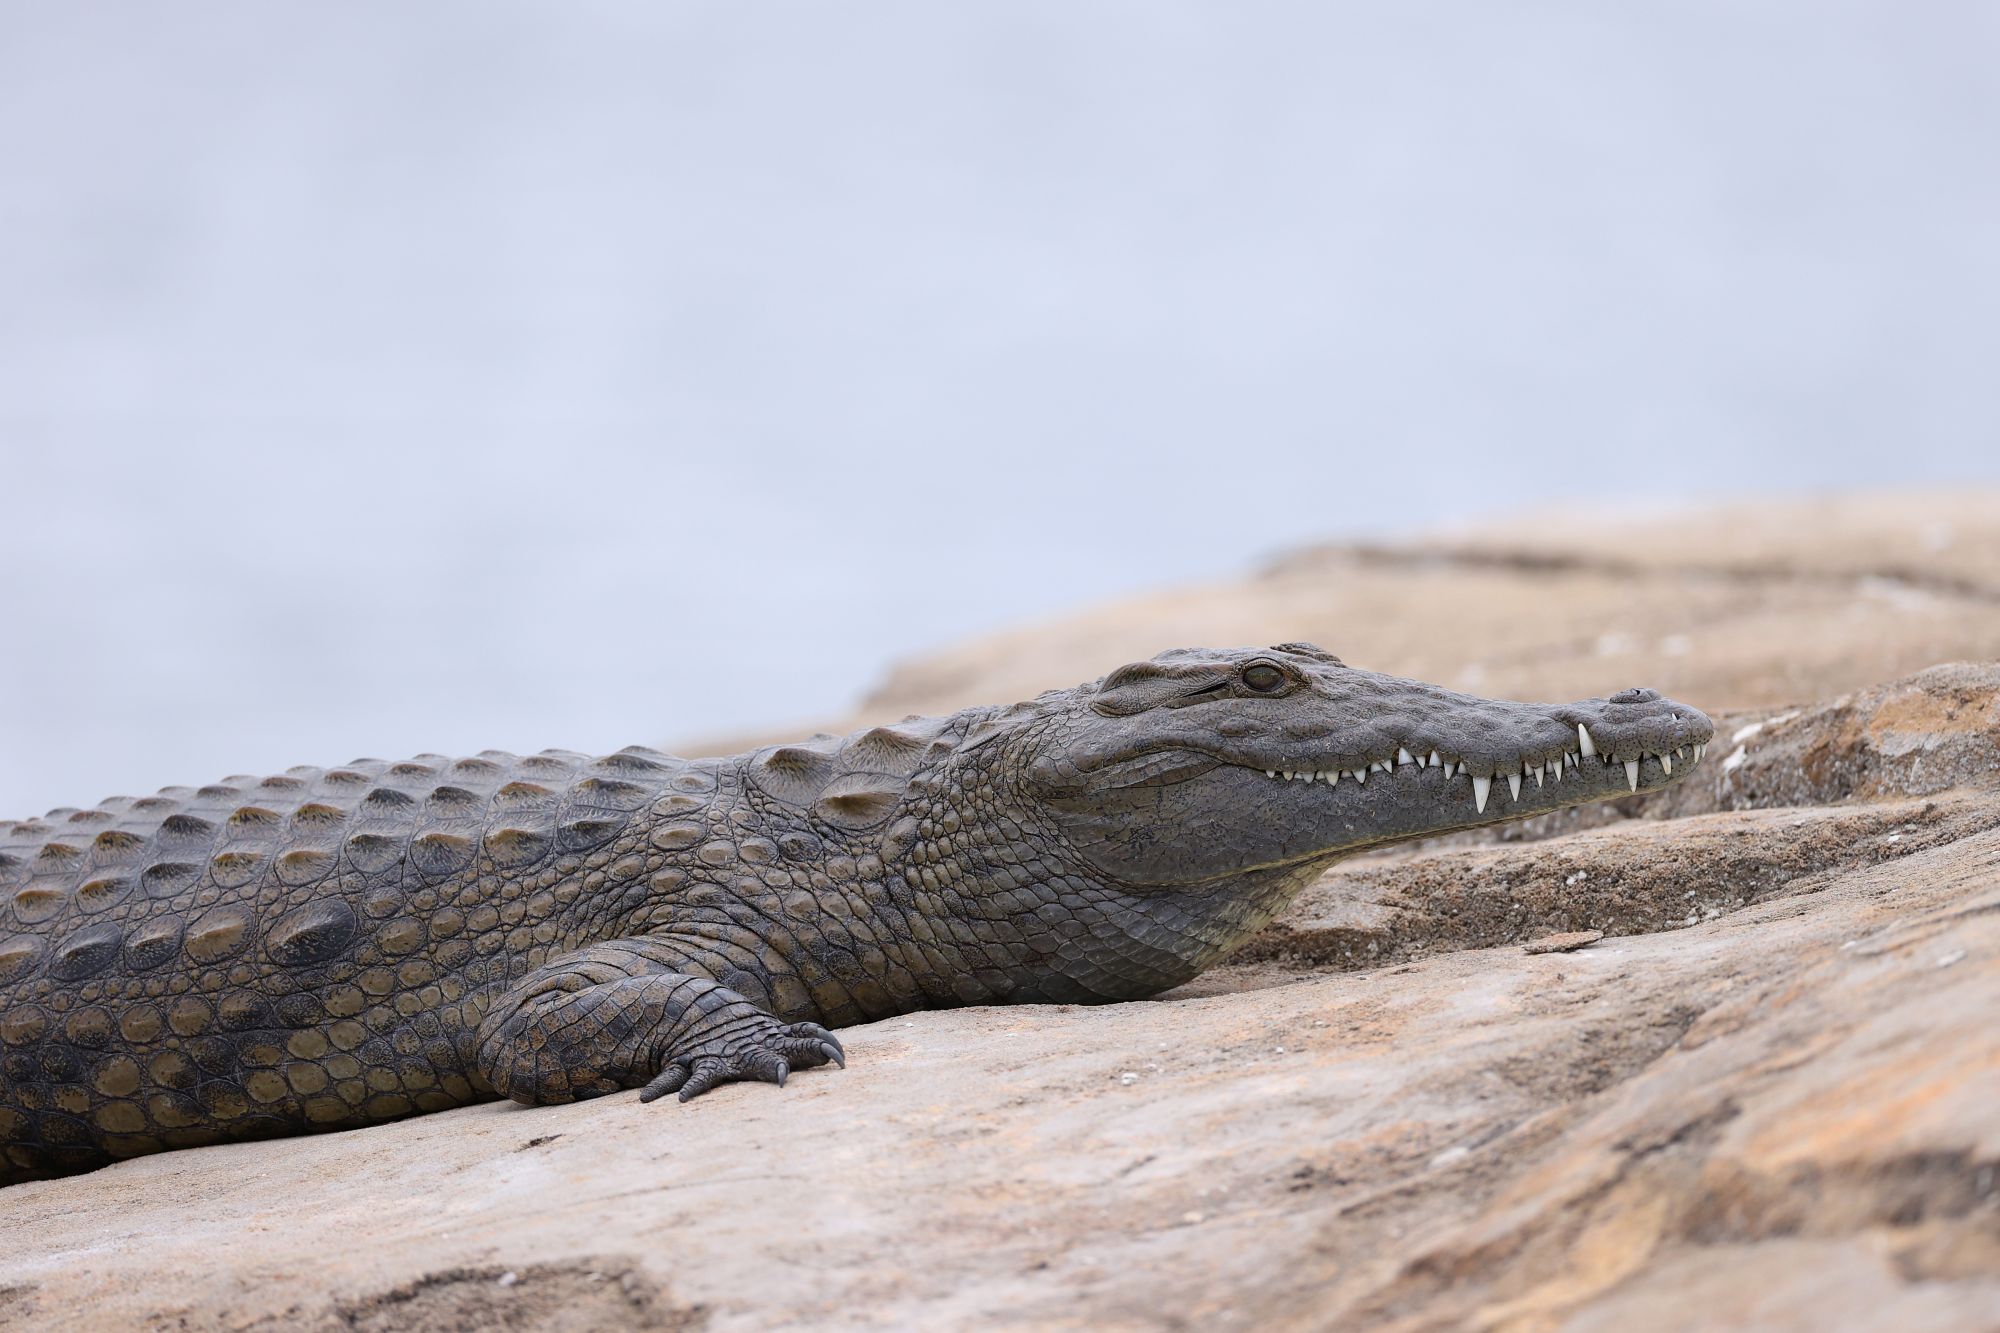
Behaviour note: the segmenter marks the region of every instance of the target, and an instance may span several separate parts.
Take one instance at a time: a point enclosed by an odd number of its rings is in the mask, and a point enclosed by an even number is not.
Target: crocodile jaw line
[[[1628,793],[1664,784],[1678,773],[1684,776],[1705,758],[1706,743],[1692,743],[1658,751],[1640,751],[1624,758],[1599,754],[1586,727],[1579,724],[1580,747],[1550,756],[1524,756],[1482,775],[1469,772],[1464,762],[1448,759],[1432,748],[1420,760],[1406,747],[1399,747],[1394,758],[1343,769],[1338,767],[1310,770],[1261,770],[1267,779],[1284,782],[1322,783],[1336,788],[1345,780],[1364,787],[1371,773],[1414,779],[1426,769],[1440,768],[1442,785],[1432,797],[1471,800],[1474,816],[1485,815],[1491,805],[1497,815],[1522,804],[1523,791],[1528,791],[1528,814],[1616,794],[1602,789],[1584,792],[1571,785],[1575,795],[1565,801],[1563,783],[1575,784],[1599,769],[1607,786],[1621,771]],[[1494,790],[1496,777],[1502,779],[1507,806],[1500,805]],[[1412,782],[1388,788],[1390,793],[1408,793],[1417,789]],[[1526,779],[1533,779],[1534,789],[1527,788]],[[1648,773],[1657,768],[1656,779]]]

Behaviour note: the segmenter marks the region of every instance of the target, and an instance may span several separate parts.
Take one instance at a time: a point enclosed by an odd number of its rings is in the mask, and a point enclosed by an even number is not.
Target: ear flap
[[[1173,655],[1164,653],[1161,658],[1126,665],[1112,672],[1098,685],[1092,707],[1100,713],[1112,716],[1125,716],[1145,711],[1196,692],[1228,678],[1231,667],[1211,659],[1169,660]]]

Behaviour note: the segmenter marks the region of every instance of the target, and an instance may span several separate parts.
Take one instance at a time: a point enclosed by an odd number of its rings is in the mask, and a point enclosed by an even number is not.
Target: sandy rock
[[[1605,938],[1603,931],[1589,930],[1568,932],[1544,936],[1529,941],[1522,946],[1523,953],[1532,955],[1573,952]]]

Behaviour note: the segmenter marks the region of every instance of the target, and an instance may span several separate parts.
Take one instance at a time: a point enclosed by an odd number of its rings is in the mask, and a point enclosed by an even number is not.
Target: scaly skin
[[[1151,995],[1190,979],[1260,928],[1333,859],[1356,850],[1657,786],[1691,766],[1712,730],[1702,715],[1642,690],[1562,707],[1488,701],[1346,667],[1308,644],[1266,650],[1178,651],[1012,708],[984,708],[724,759],[688,761],[636,748],[600,760],[559,752],[296,769],[0,826],[0,1183],[72,1172],[163,1149],[364,1125],[501,1095],[553,1103],[631,1088],[690,1097],[726,1080],[765,1079],[843,1058],[829,1029],[924,1008],[980,1003],[1118,1001]]]

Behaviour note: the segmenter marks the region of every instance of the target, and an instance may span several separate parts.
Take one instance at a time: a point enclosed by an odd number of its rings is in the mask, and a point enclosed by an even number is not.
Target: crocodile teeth
[[[1624,766],[1631,790],[1637,792],[1640,768],[1640,760],[1626,760]]]
[[[1522,783],[1522,775],[1518,772],[1510,772],[1507,777],[1511,798],[1518,802]]]
[[[1440,767],[1440,758],[1436,750],[1432,749],[1428,754],[1425,761],[1426,766],[1431,767]]]
[[[1658,756],[1664,773],[1670,775],[1672,772],[1672,759],[1669,754],[1663,753]]]
[[[1533,773],[1538,789],[1544,785],[1544,779],[1545,765],[1538,765],[1533,769]]]
[[[1448,779],[1455,775],[1456,765],[1452,762],[1447,761],[1443,765],[1443,776]]]
[[[1492,778],[1475,776],[1472,779],[1477,813],[1483,813],[1490,793]]]
[[[1591,737],[1585,725],[1580,722],[1577,727],[1580,744],[1580,754],[1585,757],[1592,757],[1597,753]]]
[[[1416,763],[1414,757],[1406,747],[1399,747],[1396,757],[1396,763],[1400,765]]]
[[[1278,775],[1277,770],[1266,770],[1267,777],[1275,779]]]
[[[1365,784],[1369,769],[1366,767],[1360,767],[1352,771],[1355,778],[1358,783]]]

